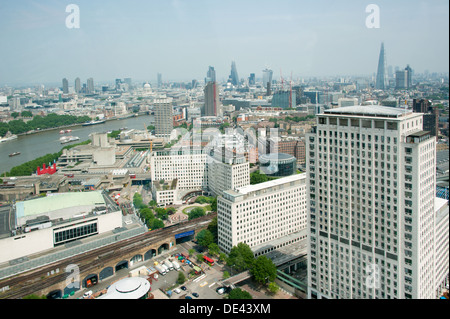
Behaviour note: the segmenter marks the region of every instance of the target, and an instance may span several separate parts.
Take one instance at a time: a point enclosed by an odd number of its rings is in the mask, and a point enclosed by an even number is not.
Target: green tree
[[[220,262],[225,261],[226,261],[227,257],[227,256],[226,254],[222,252],[222,253],[219,254],[219,260]]]
[[[21,114],[22,117],[33,117],[33,116],[32,112],[28,111],[22,111]]]
[[[270,293],[274,294],[279,290],[279,286],[274,282],[270,282],[267,287]]]
[[[11,118],[12,117],[15,119],[20,116],[20,113],[18,112],[12,112],[11,114]]]
[[[150,225],[149,226],[150,229],[157,229],[164,228],[165,226],[163,221],[157,218],[156,218],[152,220]]]
[[[214,198],[211,203],[211,211],[216,212],[217,212],[217,196],[215,197]]]
[[[228,299],[253,299],[250,293],[240,288],[236,288],[232,290],[231,290],[228,296]]]
[[[224,271],[223,274],[223,279],[226,279],[230,277],[230,273],[228,271]]]
[[[133,197],[133,204],[136,209],[138,209],[145,208],[145,204],[143,204],[143,200],[141,194],[137,193],[135,193]]]
[[[218,231],[217,216],[215,216],[208,225],[207,229],[213,234],[214,242],[217,243],[218,243]]]
[[[149,203],[149,206],[154,207],[158,206],[157,205],[157,202],[156,201],[152,199]]]
[[[268,179],[267,175],[263,174],[262,175],[259,171],[255,171],[250,174],[250,184],[252,185],[262,183],[268,181]]]
[[[259,256],[255,261],[253,265],[250,270],[250,272],[253,276],[255,280],[256,281],[261,284],[266,284],[275,280],[277,271],[276,267],[272,261],[273,260],[271,260],[265,256]]]
[[[197,207],[193,209],[188,213],[188,220],[191,220],[196,218],[201,217],[205,215],[205,210],[201,207]]]
[[[168,213],[166,209],[162,208],[157,208],[155,209],[157,217],[163,220],[167,220],[168,218]]]
[[[214,238],[212,233],[208,230],[207,229],[203,229],[197,234],[196,239],[199,245],[205,247],[207,247],[214,242]]]
[[[177,282],[179,284],[183,284],[186,280],[186,278],[183,272],[181,270],[179,273],[178,271],[178,275]]]
[[[192,248],[188,250],[189,257],[190,256],[191,256],[195,253],[195,249]]]
[[[244,243],[240,243],[236,246],[233,246],[231,249],[227,259],[227,265],[238,271],[242,271],[247,270],[252,268],[254,261],[254,256],[252,251],[248,245]]]
[[[214,243],[209,244],[208,247],[208,251],[211,256],[215,256],[219,254],[220,250],[218,244],[213,242]]]

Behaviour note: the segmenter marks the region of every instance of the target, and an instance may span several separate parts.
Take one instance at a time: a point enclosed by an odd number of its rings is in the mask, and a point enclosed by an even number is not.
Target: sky
[[[78,0],[22,0],[16,1],[0,0],[0,86],[35,83],[59,83],[66,77],[72,87],[76,76],[84,83],[90,76],[97,83],[130,77],[135,81],[156,82],[156,73],[162,73],[163,81],[177,81],[204,80],[209,66],[214,66],[218,80],[226,80],[230,74],[231,62],[235,60],[239,78],[247,78],[251,72],[261,79],[263,68],[268,67],[274,71],[274,78],[297,79],[315,76],[371,75],[376,72],[381,43],[384,42],[387,64],[404,68],[408,63],[415,72],[449,72],[449,0],[338,0],[270,0],[110,0],[106,1]],[[65,10],[70,3],[79,7],[79,28],[68,28],[65,21],[71,13]],[[366,12],[366,6],[376,4],[379,9],[379,28],[368,28],[366,21],[374,12]]]

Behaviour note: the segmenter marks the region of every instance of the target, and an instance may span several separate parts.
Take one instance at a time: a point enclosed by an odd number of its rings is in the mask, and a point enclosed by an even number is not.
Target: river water
[[[78,136],[80,140],[65,144],[61,144],[59,140],[62,135],[59,133],[61,129],[56,129],[29,135],[23,135],[12,141],[4,142],[0,144],[0,173],[9,172],[13,167],[47,154],[59,152],[63,146],[78,143],[89,139],[90,134],[96,132],[106,132],[112,130],[117,130],[121,128],[136,129],[142,130],[149,125],[154,123],[154,115],[143,115],[141,116],[118,120],[107,121],[106,123],[89,126],[75,126],[67,128],[73,131],[64,135],[69,136]],[[9,153],[20,152],[21,154],[13,157],[9,157]]]

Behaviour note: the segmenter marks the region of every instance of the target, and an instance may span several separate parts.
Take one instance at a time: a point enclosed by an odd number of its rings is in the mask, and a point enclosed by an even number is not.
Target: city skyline
[[[377,2],[380,12],[380,28],[368,28],[365,21],[371,13],[366,12],[367,4],[354,1],[339,3],[328,1],[311,4],[289,1],[278,3],[249,1],[220,3],[200,1],[194,3],[174,0],[165,2],[128,2],[112,1],[107,4],[82,1],[75,3],[80,8],[80,28],[69,29],[65,24],[69,2],[42,1],[38,2],[0,3],[0,33],[9,50],[2,52],[0,86],[30,83],[61,83],[61,78],[68,78],[71,86],[75,78],[85,79],[93,77],[97,83],[127,77],[141,81],[154,81],[156,72],[164,74],[165,81],[187,81],[203,79],[208,65],[215,67],[218,82],[225,81],[229,76],[230,62],[234,60],[239,67],[240,77],[246,79],[252,72],[260,79],[266,66],[273,70],[275,80],[282,74],[284,78],[292,72],[294,78],[348,75],[372,75],[376,73],[380,43],[385,43],[387,65],[403,67],[408,64],[417,72],[448,72],[448,3],[444,1],[415,1]],[[417,48],[418,43],[429,43],[425,53]]]

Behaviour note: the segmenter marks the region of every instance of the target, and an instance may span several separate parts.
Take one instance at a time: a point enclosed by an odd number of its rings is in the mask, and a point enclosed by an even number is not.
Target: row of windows
[[[57,232],[54,233],[54,241],[55,245],[61,244],[61,243],[65,242],[79,238],[85,237],[89,235],[97,233],[97,223],[93,223],[91,224],[85,225]]]

